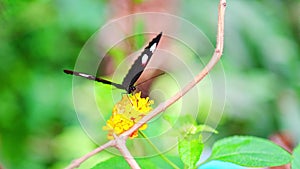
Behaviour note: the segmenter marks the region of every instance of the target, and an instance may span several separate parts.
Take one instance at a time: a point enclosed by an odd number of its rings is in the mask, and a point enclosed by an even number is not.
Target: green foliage
[[[186,139],[184,139],[180,141],[179,140],[178,149],[181,160],[185,163],[184,164],[188,166],[189,169],[191,169],[195,168],[196,164],[199,159],[203,149],[204,145],[204,144],[199,141],[199,139],[194,139],[190,140]]]
[[[178,141],[178,150],[180,158],[186,166],[190,169],[192,169],[196,167],[196,163],[198,162],[205,144],[202,141],[202,133],[205,132],[217,133],[218,132],[214,129],[207,125],[197,125],[196,121],[194,119],[191,115],[185,115],[178,118],[178,122],[179,123],[174,126],[178,130],[184,135],[183,139]],[[163,116],[169,123],[173,123],[175,121],[172,116],[168,115]]]
[[[53,142],[56,136],[63,135],[68,132],[68,127],[73,126],[79,128],[78,123],[72,102],[72,78],[65,75],[62,71],[65,68],[69,68],[73,67],[77,56],[86,40],[93,34],[105,19],[103,14],[105,6],[100,4],[102,2],[71,1],[67,4],[60,1],[27,1],[17,0],[9,1],[5,0],[0,2],[0,51],[1,63],[0,70],[1,74],[6,76],[0,76],[0,89],[1,93],[0,98],[0,146],[1,166],[12,169],[19,168],[49,168],[66,160],[63,155],[57,155],[54,149]],[[90,10],[92,5],[98,8],[91,13],[77,11],[81,11]],[[83,144],[81,148],[86,148],[85,152],[91,148]],[[72,158],[68,158],[68,161],[75,157],[75,153]],[[79,146],[72,143],[72,147]],[[69,140],[78,139],[76,137]]]
[[[208,132],[216,134],[218,134],[218,131],[211,127],[207,125],[198,125],[194,128],[196,129],[192,131],[190,131],[194,134],[202,132]]]
[[[101,169],[105,168],[124,169],[130,169],[130,167],[123,157],[117,156],[119,157],[113,157],[105,161],[99,163],[95,165],[92,169]],[[135,159],[141,168],[162,169],[168,169],[171,167],[163,161],[160,157],[150,157],[152,158],[136,159]],[[175,161],[177,160],[173,157],[167,157],[169,158],[182,168],[182,165],[179,163]]]
[[[130,167],[126,161],[125,161],[123,157],[121,157],[117,156],[119,157],[114,157],[100,163],[99,163],[93,167],[92,168],[92,169],[96,169],[111,168],[113,166],[115,168],[130,169]]]
[[[278,166],[282,165],[287,164],[291,161],[291,155],[286,151],[282,148],[275,144],[267,140],[255,137],[247,136],[236,136],[232,137],[229,137],[218,141],[214,144],[211,155],[208,161],[215,160],[219,160],[221,161],[234,163],[242,166],[253,167],[265,167]]]
[[[175,116],[172,114],[163,114],[163,118],[169,123],[171,123],[169,124],[175,127],[175,128],[180,130],[185,128],[185,126],[195,125],[196,123],[195,119],[190,115],[188,114],[189,115],[184,115],[179,117]]]
[[[293,159],[290,154],[282,148],[273,143],[268,140],[260,138],[249,136],[234,136],[232,137],[225,138],[216,142],[213,147],[211,156],[204,162],[206,163],[210,161],[217,160],[226,162],[230,162],[235,164],[247,167],[267,167],[278,166],[282,165],[287,164],[292,161],[292,169],[299,169],[299,164],[300,146],[296,147],[293,154]],[[197,167],[196,164],[198,162],[203,149],[204,145],[199,139],[192,139],[187,137],[180,141],[178,145],[178,149],[179,155],[184,164],[190,169],[193,169]],[[93,169],[104,168],[114,166],[114,168],[130,168],[126,161],[125,161],[123,157],[113,157],[94,166]],[[137,159],[138,164],[144,168],[169,168],[170,166],[161,160],[159,156],[154,158]]]
[[[136,48],[134,49],[136,50],[141,49],[145,44],[146,38],[145,40],[145,35],[141,33],[144,33],[145,29],[145,24],[143,20],[137,20],[134,28],[134,33],[135,31],[136,36],[134,36],[134,43],[133,43]]]
[[[122,49],[118,48],[111,48],[108,52],[109,55],[113,58],[116,63],[117,64],[121,63],[122,60],[126,57],[125,54],[125,53]]]
[[[143,0],[133,0],[134,3],[139,4],[145,1]]]
[[[170,114],[164,114],[163,117],[168,123],[173,126],[173,127],[184,135],[186,134],[191,135],[198,135],[202,132],[208,132],[216,134],[218,133],[218,131],[211,127],[207,125],[201,125],[203,124],[197,125],[197,124],[196,120],[189,114],[178,117],[176,117]]]
[[[292,157],[293,155],[292,166],[291,164],[292,169],[300,169],[300,144],[298,144],[298,146],[294,149],[293,153]]]

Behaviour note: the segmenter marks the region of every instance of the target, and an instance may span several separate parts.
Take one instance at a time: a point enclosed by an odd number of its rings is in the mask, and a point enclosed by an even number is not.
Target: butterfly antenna
[[[122,89],[127,90],[120,84],[119,84],[112,82],[111,81],[96,77],[92,75],[84,73],[78,72],[71,70],[64,70],[63,69],[64,73],[77,76],[85,78],[91,80],[103,83],[103,84],[107,84],[112,85],[120,89]]]

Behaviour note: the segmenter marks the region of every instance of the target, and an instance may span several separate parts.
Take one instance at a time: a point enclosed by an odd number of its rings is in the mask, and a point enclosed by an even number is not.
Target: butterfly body
[[[112,85],[120,89],[124,90],[129,94],[133,93],[136,89],[134,85],[135,83],[139,78],[145,69],[155,50],[159,42],[162,35],[162,33],[160,33],[146,46],[144,50],[141,54],[135,61],[132,66],[129,70],[127,74],[124,78],[122,84],[115,83],[108,80],[107,80],[84,73],[78,72],[71,70],[64,70],[64,73],[82,77],[87,79],[92,80],[103,83],[104,84]]]

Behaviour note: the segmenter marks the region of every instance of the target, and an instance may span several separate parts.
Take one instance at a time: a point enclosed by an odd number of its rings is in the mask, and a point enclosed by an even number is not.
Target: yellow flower
[[[151,105],[154,103],[153,100],[149,100],[149,97],[143,98],[141,98],[141,92],[140,92],[133,95],[123,95],[122,100],[115,104],[114,108],[113,109],[112,115],[109,120],[107,120],[106,126],[103,127],[103,130],[107,130],[108,132],[108,136],[107,134],[108,139],[113,139],[113,134],[119,135],[120,134],[128,130],[143,117],[149,113],[152,109]],[[131,134],[129,138],[134,138],[138,136],[138,130],[137,130]],[[147,128],[147,124],[143,124],[139,129],[140,130],[144,130]]]

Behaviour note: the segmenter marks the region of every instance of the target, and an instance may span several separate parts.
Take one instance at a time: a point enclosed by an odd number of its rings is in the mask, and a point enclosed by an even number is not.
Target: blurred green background
[[[111,1],[97,0],[87,0],[83,1],[75,0],[0,0],[0,54],[1,58],[0,109],[0,168],[19,169],[63,168],[73,159],[81,156],[96,147],[84,133],[81,128],[75,113],[72,101],[72,81],[70,77],[62,73],[63,68],[72,68],[81,49],[88,38],[112,17],[108,7],[112,5]],[[224,55],[222,59],[226,76],[226,103],[222,119],[217,130],[221,133],[214,139],[235,134],[245,134],[258,136],[266,138],[276,133],[283,132],[291,137],[293,143],[297,143],[300,139],[300,37],[300,0],[228,0],[226,19],[225,44]],[[177,4],[176,15],[183,17],[202,29],[213,43],[215,43],[218,0],[193,0],[179,1],[175,0],[168,2]],[[80,168],[89,168],[99,161],[109,157],[105,153],[95,157],[83,164]],[[132,2],[137,5],[150,1],[145,0]]]

